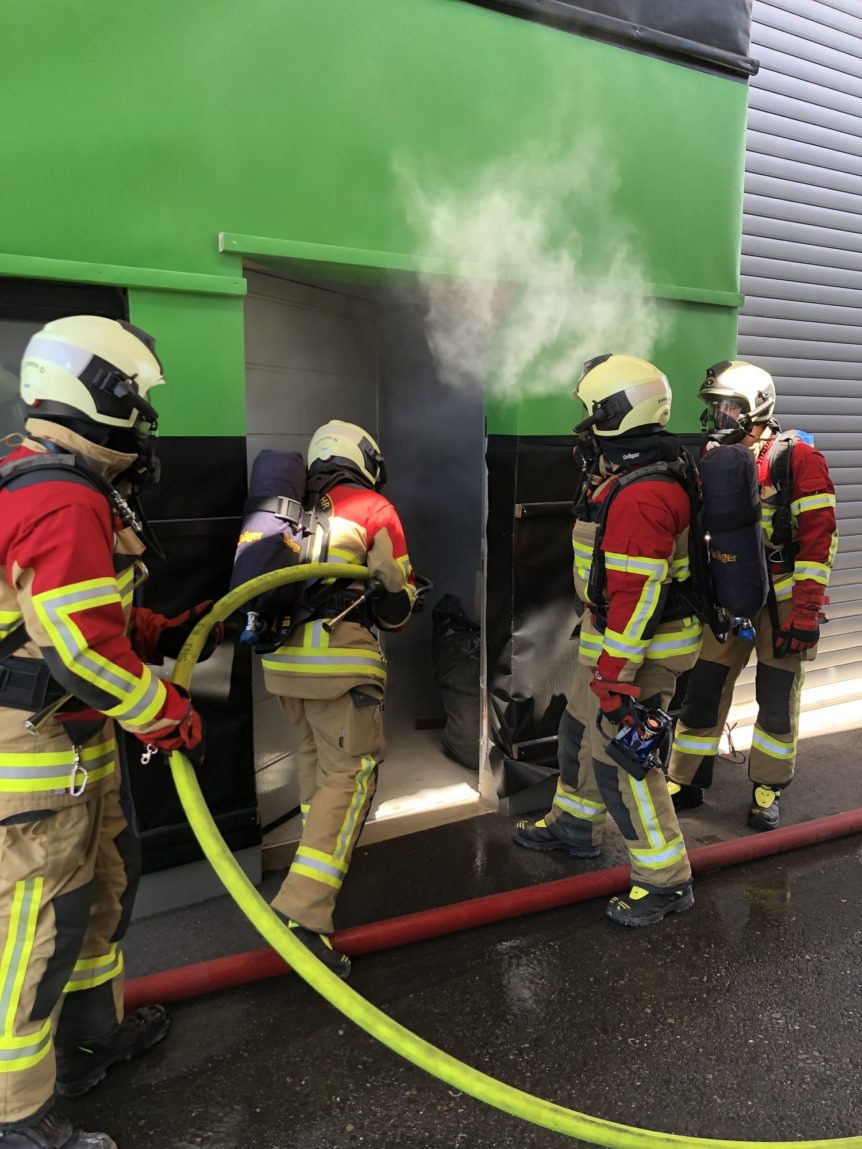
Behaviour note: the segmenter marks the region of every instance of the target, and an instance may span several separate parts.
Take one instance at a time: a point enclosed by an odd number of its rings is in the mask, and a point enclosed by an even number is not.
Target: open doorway
[[[249,290],[245,312],[248,463],[264,448],[305,451],[315,427],[334,417],[361,424],[378,437],[386,457],[389,480],[386,491],[402,519],[414,568],[435,583],[425,608],[402,633],[383,636],[389,671],[386,705],[387,750],[363,841],[370,842],[479,812],[478,773],[450,759],[441,747],[444,710],[435,688],[432,655],[432,607],[446,594],[458,596],[467,614],[478,620],[481,606],[484,511],[484,405],[480,392],[454,390],[441,384],[424,335],[421,305],[407,293],[390,287],[307,282],[256,270],[247,272]],[[257,673],[254,732],[258,795],[264,830],[264,864],[268,869],[284,864],[300,834],[294,735]]]

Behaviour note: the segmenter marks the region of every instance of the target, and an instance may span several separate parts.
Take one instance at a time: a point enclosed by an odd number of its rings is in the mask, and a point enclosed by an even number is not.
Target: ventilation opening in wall
[[[386,492],[400,515],[414,569],[435,583],[423,609],[402,632],[383,637],[389,673],[385,710],[387,748],[370,817],[363,835],[365,843],[479,812],[478,637],[473,651],[477,701],[475,770],[454,761],[442,748],[444,705],[435,686],[432,640],[433,607],[446,595],[457,596],[470,619],[480,619],[484,515],[484,407],[481,392],[448,388],[440,380],[424,334],[424,312],[416,293],[399,287],[319,281],[249,268],[245,318],[248,464],[265,448],[306,451],[313,430],[332,417],[354,422],[378,436],[388,467]],[[264,865],[270,869],[283,865],[299,835],[296,734],[286,723],[276,699],[267,693],[257,667],[254,734],[259,803],[264,829]]]

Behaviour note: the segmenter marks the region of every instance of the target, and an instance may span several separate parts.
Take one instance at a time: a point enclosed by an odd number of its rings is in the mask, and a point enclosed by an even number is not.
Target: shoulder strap
[[[17,490],[35,484],[60,479],[83,485],[98,490],[111,500],[100,477],[87,469],[83,469],[72,454],[48,454],[44,456],[29,456],[0,464],[0,490],[7,487]],[[11,656],[27,642],[29,637],[22,622],[0,641],[0,662]]]
[[[604,593],[607,579],[606,568],[602,546],[610,506],[621,491],[639,481],[647,479],[685,483],[681,468],[661,461],[621,474],[602,502],[598,518],[587,594],[592,604],[601,611],[606,605]]]
[[[774,548],[784,548],[792,543],[792,517],[790,509],[792,489],[792,457],[795,444],[801,440],[797,432],[791,430],[782,433],[776,438],[769,454],[769,482],[776,492],[775,508],[772,519],[772,532],[771,543]]]

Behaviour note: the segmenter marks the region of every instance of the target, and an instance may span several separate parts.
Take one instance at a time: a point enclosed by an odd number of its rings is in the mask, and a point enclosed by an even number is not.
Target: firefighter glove
[[[820,635],[820,623],[826,621],[825,616],[817,609],[794,606],[789,617],[776,634],[774,644],[774,653],[777,658],[782,658],[788,655],[801,654],[817,645]]]
[[[634,701],[640,694],[640,688],[631,683],[619,682],[602,678],[601,674],[595,670],[589,686],[599,699],[600,715],[616,725],[637,725],[640,719]]]
[[[175,725],[157,733],[143,734],[138,737],[147,744],[147,750],[141,760],[147,763],[154,752],[160,751],[168,754],[174,751],[181,751],[197,769],[203,764],[205,755],[205,733],[202,718],[194,708],[187,692],[182,687],[173,687],[188,703],[188,709]]]
[[[213,604],[213,600],[207,600],[171,619],[139,606],[133,610],[130,635],[133,647],[143,662],[161,666],[164,657],[176,658],[189,635],[198,621],[208,613]],[[198,661],[206,661],[222,641],[224,633],[223,623],[219,623],[210,631]]]

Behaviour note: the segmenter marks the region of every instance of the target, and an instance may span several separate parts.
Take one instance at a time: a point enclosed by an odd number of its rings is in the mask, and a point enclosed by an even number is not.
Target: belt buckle
[[[83,766],[79,746],[74,746],[74,759],[69,779],[69,792],[72,797],[80,797],[85,791],[88,783],[89,773]],[[79,774],[83,777],[79,784],[77,779]]]

